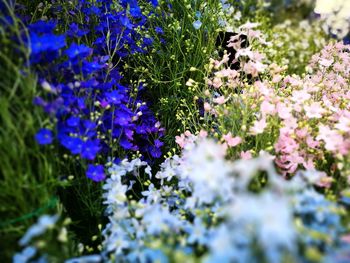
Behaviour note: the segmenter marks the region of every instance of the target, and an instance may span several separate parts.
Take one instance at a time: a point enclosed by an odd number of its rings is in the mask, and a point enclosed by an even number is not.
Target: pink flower
[[[294,139],[290,137],[290,134],[285,133],[281,133],[276,144],[275,145],[275,149],[277,153],[281,152],[282,153],[287,153],[289,154],[294,152],[298,150],[299,146],[299,145]]]
[[[311,95],[305,90],[294,90],[292,93],[292,97],[291,99],[296,102],[299,103],[301,103],[311,98]]]
[[[293,117],[283,120],[283,123],[284,127],[280,128],[280,132],[285,134],[294,132],[295,128],[296,130],[298,126],[297,119]]]
[[[322,187],[329,188],[334,180],[333,178],[328,176],[325,173],[325,176],[322,176],[319,181],[319,182],[316,183],[316,185]]]
[[[319,102],[313,102],[310,106],[306,105],[305,104],[304,109],[306,113],[306,116],[309,118],[322,118],[322,114],[326,112],[325,109],[324,110]]]
[[[306,135],[308,134],[308,132],[307,128],[303,128],[301,129],[297,129],[295,133],[296,133],[296,134],[299,138],[303,138],[307,136]]]
[[[338,151],[343,148],[344,144],[344,140],[342,135],[340,135],[337,131],[333,130],[331,130],[328,126],[322,125],[319,128],[319,135],[315,138],[318,140],[323,140],[325,143],[325,149],[329,151],[334,152]]]
[[[263,115],[272,114],[276,113],[275,112],[275,105],[274,105],[269,102],[265,100],[264,100],[261,105],[260,107],[260,111],[261,111]]]
[[[319,60],[319,64],[325,67],[327,67],[331,66],[334,61],[333,59],[328,59],[322,58]]]
[[[200,138],[206,138],[208,135],[207,131],[203,130],[200,130],[199,135]]]
[[[251,74],[253,77],[257,77],[259,73],[264,71],[267,67],[266,65],[258,61],[256,62],[248,61],[250,62],[245,63],[243,69],[247,74]]]
[[[342,115],[339,119],[337,124],[335,124],[335,128],[336,128],[341,131],[346,132],[350,132],[350,118],[343,116]]]
[[[211,110],[211,107],[209,103],[205,102],[204,105],[204,109],[207,113],[208,112]]]
[[[229,132],[229,133],[223,136],[223,138],[230,147],[234,147],[241,143],[242,141],[242,140],[239,136],[233,137],[232,136],[231,132]]]
[[[253,59],[254,53],[249,49],[251,48],[240,48],[242,49],[238,49],[236,53],[235,58],[237,59],[242,56],[246,56],[250,58],[248,59]]]
[[[274,83],[279,83],[282,79],[282,77],[279,73],[278,75],[274,75],[272,81]]]
[[[279,103],[277,104],[277,108],[278,116],[282,119],[288,119],[292,117],[291,110],[291,108],[286,106],[284,103]]]
[[[215,77],[213,80],[212,84],[214,88],[220,88],[223,84],[222,80],[220,79],[222,78]]]
[[[253,127],[250,128],[250,132],[254,135],[263,133],[265,128],[267,127],[266,119],[264,118],[262,118],[262,119],[258,121],[256,120],[254,123]]]
[[[306,142],[308,146],[309,147],[314,149],[319,146],[320,143],[319,142],[314,140],[312,136],[308,136],[306,140]]]
[[[244,160],[248,160],[253,158],[252,157],[251,151],[247,150],[249,151],[244,151],[246,152],[242,151],[240,154],[240,158]]]
[[[188,137],[192,136],[192,133],[190,131],[186,130],[184,134],[186,134],[184,135]]]
[[[213,102],[218,104],[221,105],[225,103],[225,101],[226,101],[224,96],[220,96],[220,97],[215,98],[214,97]]]
[[[179,135],[181,136],[176,136],[175,138],[175,142],[182,148],[184,148],[185,144],[185,139],[186,141],[184,134]]]
[[[303,165],[306,170],[314,170],[315,168],[315,166],[312,159],[310,159],[308,160],[303,162]]]

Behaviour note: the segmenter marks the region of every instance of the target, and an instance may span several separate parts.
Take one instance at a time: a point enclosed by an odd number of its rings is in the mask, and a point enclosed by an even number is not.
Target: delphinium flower
[[[21,263],[30,262],[33,257],[37,257],[39,250],[37,246],[32,244],[34,239],[37,239],[50,229],[53,229],[59,218],[58,215],[49,216],[51,215],[42,215],[35,224],[29,227],[26,232],[19,241],[19,245],[24,248],[20,253],[16,253],[13,257],[13,263]],[[39,255],[41,259],[38,259],[38,262],[46,262],[47,258],[43,255]]]
[[[53,140],[53,135],[51,130],[45,129],[40,129],[38,133],[37,133],[35,137],[38,143],[42,145],[47,144],[51,144]]]
[[[198,136],[183,149],[182,153],[169,158],[161,165],[159,171],[154,174],[147,163],[138,158],[130,161],[126,159],[116,164],[111,161],[107,167],[109,176],[103,187],[105,192],[103,197],[109,222],[102,232],[104,238],[101,254],[77,257],[68,260],[67,262],[80,262],[85,260],[93,262],[105,261],[140,262],[152,261],[169,262],[176,260],[184,261],[219,262],[280,262],[286,260],[301,262],[315,259],[314,249],[318,249],[318,259],[338,260],[347,255],[343,250],[347,241],[341,219],[342,208],[314,190],[314,184],[321,179],[322,173],[299,172],[291,181],[286,181],[276,172],[272,156],[262,151],[257,158],[232,162],[225,159],[225,150],[220,142]],[[257,193],[249,190],[252,181],[258,174],[266,176],[266,187]],[[35,225],[28,231],[33,238],[43,233],[42,228],[52,224],[52,219],[40,220],[42,226]],[[41,256],[36,249],[29,247],[14,257],[26,260],[34,255]],[[27,233],[22,239],[28,240],[21,243],[29,245]],[[224,191],[219,191],[220,184]],[[136,191],[139,186],[143,191]],[[200,196],[206,194],[209,198]]]
[[[72,221],[68,218],[62,220],[62,216],[58,215],[46,215],[46,214],[39,217],[36,223],[29,227],[18,243],[21,248],[21,252],[14,253],[13,260],[14,263],[41,262],[91,262],[101,262],[101,255],[91,255],[69,259],[72,255],[72,251],[69,247],[70,243],[67,227]],[[78,253],[76,250],[74,253]]]
[[[69,26],[68,31],[57,34],[60,18],[44,21],[40,20],[28,25],[29,35],[28,43],[31,53],[31,61],[32,67],[38,75],[43,89],[41,97],[37,97],[33,103],[43,107],[52,121],[51,129],[55,136],[47,129],[40,130],[36,137],[37,141],[41,144],[49,144],[56,140],[73,155],[78,155],[94,165],[101,156],[105,158],[116,153],[126,156],[128,152],[140,153],[146,161],[161,157],[162,142],[158,140],[163,136],[163,130],[146,103],[142,99],[140,90],[144,88],[141,82],[132,87],[123,84],[122,60],[127,56],[136,52],[147,52],[148,47],[152,45],[152,39],[147,39],[136,28],[146,25],[147,17],[142,13],[138,1],[120,1],[112,5],[112,1],[101,1],[94,3],[79,1],[76,6],[70,6],[72,13],[78,12],[82,14],[85,25],[73,21]],[[98,174],[90,165],[86,175],[96,181],[104,180],[103,172],[98,165]],[[151,1],[151,6],[156,7],[158,1]],[[53,10],[59,6],[52,5]],[[91,42],[84,42],[87,38]]]
[[[57,221],[59,217],[56,215],[52,216],[46,215],[44,215],[39,218],[38,222],[30,227],[22,238],[20,239],[19,243],[22,247],[23,246],[27,245],[32,239],[43,234],[46,230],[53,227]]]
[[[300,209],[305,203],[299,201],[313,189],[312,185],[320,179],[318,174],[313,175],[299,174],[288,182],[276,173],[273,163],[273,156],[262,152],[258,158],[247,160],[241,160],[231,163],[225,159],[225,151],[222,144],[211,140],[195,136],[190,144],[187,144],[180,156],[175,155],[164,162],[154,177],[146,163],[138,159],[130,161],[124,160],[118,165],[114,164],[109,170],[110,176],[104,187],[106,191],[104,197],[110,222],[107,225],[103,233],[105,238],[103,256],[107,259],[123,261],[147,260],[172,261],[176,255],[183,260],[195,259],[206,262],[257,262],[263,258],[269,262],[280,262],[287,258],[292,258],[297,261],[306,259],[304,255],[297,245],[307,246],[304,240],[312,240],[323,243],[322,238],[312,236],[318,225],[323,232],[332,234],[341,229],[337,205],[325,199],[320,203],[320,194],[310,196],[310,210]],[[260,193],[253,193],[247,189],[258,172],[266,172],[268,184]],[[150,181],[146,183],[140,197],[131,197],[137,182],[143,176],[149,177]],[[295,224],[295,220],[301,220],[301,224],[306,231],[299,232],[299,228]],[[303,212],[322,213],[310,218]],[[327,245],[328,249],[336,247],[335,242]],[[319,211],[322,204],[329,210]],[[335,224],[339,223],[338,230],[334,230]],[[323,212],[330,213],[326,216]]]

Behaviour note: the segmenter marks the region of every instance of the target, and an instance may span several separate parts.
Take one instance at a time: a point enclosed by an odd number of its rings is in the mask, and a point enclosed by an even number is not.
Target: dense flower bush
[[[123,75],[123,61],[128,55],[139,52],[144,53],[152,43],[152,39],[144,37],[138,29],[146,26],[147,16],[143,15],[137,1],[122,1],[114,4],[110,1],[102,1],[97,5],[84,1],[79,1],[78,6],[72,6],[72,12],[80,12],[82,24],[70,23],[67,31],[59,35],[55,31],[62,19],[45,21],[41,20],[28,25],[29,35],[28,44],[31,51],[31,65],[37,70],[44,95],[35,99],[35,104],[42,106],[53,122],[50,126],[55,130],[56,137],[61,145],[73,155],[79,155],[83,159],[96,162],[104,156],[104,160],[120,149],[138,152],[147,160],[160,157],[162,143],[159,139],[162,135],[162,129],[145,102],[141,99],[143,87],[143,82],[136,83],[132,86],[127,86],[122,83]],[[53,142],[53,133],[48,129],[41,129],[36,137],[39,144],[49,144]],[[98,167],[90,164],[86,175],[92,180],[99,181],[105,179]],[[89,39],[90,46],[86,45],[85,38]],[[152,6],[157,6],[157,1],[152,1]]]
[[[350,22],[346,13],[347,1],[315,1],[253,0],[245,1],[131,0],[13,1],[5,0],[0,3],[0,54],[1,74],[0,87],[4,94],[0,99],[0,119],[5,128],[0,131],[1,173],[0,216],[1,256],[5,261],[22,262],[336,262],[350,262],[350,161],[350,46],[346,44]]]
[[[326,172],[325,179],[329,183],[326,175],[343,174],[346,179],[348,166],[347,158],[349,149],[347,132],[348,92],[348,78],[349,74],[347,64],[350,58],[349,53],[349,47],[341,43],[327,45],[320,53],[313,56],[308,67],[308,74],[302,77],[295,75],[290,76],[284,73],[285,69],[274,63],[270,64],[264,60],[264,54],[250,47],[243,49],[238,49],[236,57],[241,63],[241,70],[232,70],[225,68],[227,57],[220,61],[213,60],[210,65],[214,72],[214,78],[208,79],[207,83],[213,88],[213,92],[206,90],[206,95],[210,97],[210,102],[205,103],[204,107],[208,117],[217,116],[222,127],[219,131],[229,147],[235,147],[234,154],[237,159],[239,153],[248,151],[257,153],[261,150],[266,150],[277,156],[276,163],[284,174],[294,174],[298,168],[309,169],[320,169]],[[254,41],[265,44],[259,31],[251,29],[251,25],[242,26],[243,34],[248,35],[249,40],[254,46]],[[238,38],[231,40],[230,45],[237,45]],[[250,142],[254,143],[251,147]]]

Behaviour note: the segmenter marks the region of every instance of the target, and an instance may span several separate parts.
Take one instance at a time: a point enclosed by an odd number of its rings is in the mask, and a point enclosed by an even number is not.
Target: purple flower
[[[80,154],[82,150],[83,142],[80,138],[67,136],[62,136],[62,137],[60,140],[61,144],[66,148],[71,151],[72,154]]]
[[[86,173],[87,177],[92,180],[96,182],[98,182],[104,180],[106,177],[104,170],[104,167],[101,165],[95,165],[89,164]]]
[[[81,153],[81,157],[90,160],[94,160],[96,156],[100,150],[101,149],[100,145],[99,140],[88,140],[83,144]]]
[[[77,57],[81,58],[89,56],[92,52],[92,49],[87,46],[83,44],[79,45],[75,43],[72,43],[69,48],[65,51],[65,54],[71,59],[73,59]]]
[[[51,144],[53,140],[53,136],[52,131],[48,129],[43,128],[38,131],[38,132],[35,136],[36,141],[41,145]]]
[[[80,122],[80,118],[75,116],[71,116],[71,117],[67,119],[67,122],[68,126],[73,127],[74,127],[78,126]]]
[[[162,155],[162,151],[160,150],[161,149],[155,146],[150,146],[149,148],[149,152],[152,157],[156,158],[160,158]]]
[[[56,51],[64,47],[66,44],[64,35],[61,35],[47,34],[40,36],[34,33],[32,33],[30,38],[31,56],[32,57],[36,56],[43,52],[54,51]]]
[[[157,26],[156,28],[155,26],[155,29],[156,33],[160,34],[164,34],[164,32],[162,28]]]
[[[107,97],[108,102],[114,105],[120,104],[122,99],[124,98],[124,95],[117,91],[118,90],[114,90],[110,92],[106,92],[105,95],[106,99]]]
[[[154,142],[155,147],[159,148],[163,146],[165,144],[162,142],[158,139],[157,138]]]
[[[125,27],[129,29],[132,29],[133,28],[133,24],[131,22],[128,17],[124,16],[122,16],[118,19],[120,19],[121,24]]]

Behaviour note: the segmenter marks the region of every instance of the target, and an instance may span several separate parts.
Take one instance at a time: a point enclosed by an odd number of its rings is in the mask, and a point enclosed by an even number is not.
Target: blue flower
[[[120,91],[114,90],[110,92],[107,92],[104,94],[108,102],[114,105],[120,104],[121,102],[124,98],[124,94],[119,92]]]
[[[89,33],[89,30],[85,29],[80,29],[78,25],[76,23],[72,23],[73,24],[70,24],[68,32],[67,30],[67,35],[71,37],[81,37]]]
[[[154,7],[157,7],[158,5],[158,0],[150,0],[150,1]]]
[[[44,52],[52,51],[56,51],[64,47],[66,44],[64,35],[61,35],[47,34],[40,36],[34,33],[33,32],[30,36],[31,57],[34,57]]]
[[[72,127],[76,127],[78,126],[80,122],[80,118],[75,116],[71,116],[71,117],[67,119],[67,122],[68,126]]]
[[[106,176],[104,171],[104,167],[101,165],[95,165],[89,164],[87,169],[86,174],[88,178],[94,180],[92,181],[98,182],[104,180]]]
[[[157,26],[156,28],[155,26],[155,29],[156,33],[160,34],[164,34],[164,32],[162,28]]]
[[[131,22],[128,17],[124,16],[122,16],[118,19],[120,19],[121,24],[125,27],[129,29],[132,29],[133,28],[133,24]]]
[[[51,144],[53,140],[53,136],[52,131],[48,129],[43,128],[38,131],[38,132],[35,136],[36,141],[41,145]]]
[[[99,153],[100,149],[101,149],[99,140],[88,140],[83,144],[82,148],[81,155],[82,158],[90,160],[94,160],[97,154]]]
[[[28,27],[31,33],[32,32],[38,34],[48,34],[52,33],[55,28],[57,23],[54,21],[47,21],[39,20],[34,23],[30,24]]]
[[[92,49],[87,46],[83,44],[79,45],[75,43],[72,43],[69,48],[65,51],[65,54],[71,59],[73,59],[77,57],[81,58],[89,56],[92,52]]]
[[[67,136],[66,135],[60,138],[60,140],[61,144],[66,148],[71,151],[72,154],[80,154],[82,150],[83,145],[83,141],[81,139],[77,137],[73,137]]]
[[[59,218],[58,214],[53,216],[47,215],[42,215],[38,220],[38,222],[30,227],[27,231],[19,241],[19,244],[22,246],[26,245],[34,238],[43,234],[47,229],[51,227],[56,223]]]
[[[196,20],[193,24],[193,27],[197,30],[201,27],[202,23],[200,20]]]

